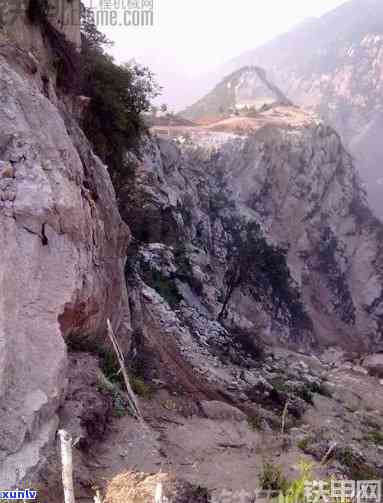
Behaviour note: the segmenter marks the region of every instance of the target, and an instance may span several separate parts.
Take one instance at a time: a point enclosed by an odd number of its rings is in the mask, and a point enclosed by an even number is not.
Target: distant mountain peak
[[[181,113],[180,115],[190,120],[198,121],[207,117],[212,117],[216,118],[223,117],[233,114],[240,110],[247,109],[255,111],[278,104],[279,105],[291,105],[291,102],[277,86],[268,80],[266,72],[263,68],[253,65],[247,65],[228,75],[211,91],[204,97]]]

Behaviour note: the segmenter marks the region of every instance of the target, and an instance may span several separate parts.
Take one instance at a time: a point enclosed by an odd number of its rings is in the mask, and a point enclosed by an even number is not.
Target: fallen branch
[[[139,408],[137,400],[130,384],[129,377],[125,366],[124,357],[114,333],[109,318],[107,321],[107,329],[108,335],[111,341],[117,357],[119,362],[120,367],[124,380],[127,391],[128,397],[128,401],[131,409],[135,417],[143,422],[143,418]]]
[[[163,416],[160,416],[158,419],[162,421],[170,424],[174,424],[178,426],[184,426],[184,423],[179,422],[175,420],[167,418]]]
[[[218,443],[218,445],[219,447],[235,449],[240,449],[245,447],[247,445],[244,443],[240,444],[228,443]]]
[[[337,446],[337,444],[336,442],[332,444],[323,458],[320,463],[322,466],[327,462],[330,457],[330,456],[334,450]]]

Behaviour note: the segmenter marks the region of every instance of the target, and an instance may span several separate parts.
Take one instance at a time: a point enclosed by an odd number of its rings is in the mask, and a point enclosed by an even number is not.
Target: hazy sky
[[[115,43],[111,51],[118,61],[123,62],[132,58],[152,68],[161,84],[165,86],[166,97],[177,90],[172,88],[211,71],[227,61],[247,50],[252,49],[290,28],[295,24],[309,17],[318,16],[342,4],[345,0],[154,0],[154,27],[140,26],[118,26],[100,27]],[[99,7],[102,0],[85,0],[88,5],[92,1],[95,8]],[[115,1],[126,4],[129,0],[108,0],[113,5]]]

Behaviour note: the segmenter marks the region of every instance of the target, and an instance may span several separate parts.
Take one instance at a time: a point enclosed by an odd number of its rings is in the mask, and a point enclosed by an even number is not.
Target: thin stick
[[[96,492],[96,494],[93,499],[94,501],[94,503],[103,503],[102,500],[100,492],[100,491],[97,487]]]
[[[62,474],[62,478],[64,493],[64,499],[65,503],[75,503],[73,480],[73,473],[72,450],[72,438],[70,434],[64,430],[59,430],[58,434],[60,438],[61,446]]]
[[[162,482],[158,483],[155,490],[154,503],[161,503],[163,502],[162,493]]]
[[[336,442],[333,444],[332,444],[323,458],[320,464],[321,465],[323,466],[327,461],[335,448],[336,448],[337,444]]]
[[[119,346],[116,338],[113,331],[110,320],[108,318],[107,323],[107,329],[108,335],[111,341],[117,357],[119,362],[120,368],[123,375],[124,380],[128,395],[128,401],[134,415],[137,419],[143,420],[135,395],[131,387],[128,374],[125,367],[124,358],[123,354]]]
[[[284,408],[282,416],[282,422],[281,431],[282,435],[284,434],[285,430],[285,426],[286,418],[288,411],[289,400],[287,400],[287,401]]]

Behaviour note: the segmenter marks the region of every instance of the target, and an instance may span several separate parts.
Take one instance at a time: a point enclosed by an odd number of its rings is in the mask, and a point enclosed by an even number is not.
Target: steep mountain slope
[[[375,174],[383,163],[381,156],[372,158],[368,157],[369,149],[365,141],[359,144],[355,137],[365,131],[365,135],[378,136],[382,134],[379,117],[381,117],[383,77],[383,3],[379,0],[352,0],[318,19],[311,19],[270,42],[231,61],[217,72],[215,76],[216,81],[244,66],[257,65],[265,69],[270,79],[296,104],[311,108],[342,135],[347,147],[351,146],[357,157],[357,166],[371,193],[379,193],[382,201],[381,186],[376,183],[382,177]],[[374,197],[371,201],[375,212],[382,217],[383,207]]]
[[[163,140],[144,151],[143,161],[137,165],[134,178],[119,193],[122,214],[142,246],[139,253],[142,278],[152,286],[157,286],[182,313],[187,310],[189,324],[201,317],[207,318],[204,336],[209,337],[209,324],[218,319],[229,331],[243,330],[268,342],[298,343],[303,345],[335,343],[376,348],[382,341],[381,324],[382,294],[381,277],[382,259],[380,241],[383,227],[370,213],[351,159],[335,131],[307,116],[306,124],[294,126],[285,108],[280,107],[280,123],[265,125],[260,114],[245,135],[235,134],[236,125],[220,133],[208,128],[185,128],[180,144]],[[225,297],[237,260],[245,264],[246,272],[225,307]],[[181,128],[175,128],[176,134],[182,136]]]
[[[382,349],[382,278],[383,266],[382,243],[383,226],[370,212],[351,158],[336,132],[314,117],[292,107],[275,107],[271,111],[259,112],[256,118],[237,118],[202,127],[172,126],[162,138],[148,137],[143,142],[138,156],[129,154],[131,168],[118,190],[121,214],[132,230],[133,240],[128,254],[127,275],[133,329],[131,365],[152,389],[151,399],[140,401],[156,437],[151,443],[129,417],[114,425],[109,444],[96,447],[95,455],[113,476],[126,464],[172,471],[219,494],[224,490],[252,492],[258,487],[253,475],[262,477],[263,460],[280,465],[289,476],[297,477],[297,464],[303,456],[317,467],[317,479],[381,477],[383,468],[375,445],[365,439],[379,436],[370,429],[380,427],[382,387],[377,377],[366,376],[367,370],[360,366],[365,352]],[[286,433],[280,436],[281,417],[287,408]],[[348,356],[343,357],[334,349],[323,351],[329,346],[344,346]],[[333,454],[324,468],[319,465],[331,446]],[[381,355],[376,355],[377,375],[382,376]],[[105,477],[105,468],[95,469],[98,477]],[[114,459],[117,451],[124,460],[119,463]]]
[[[288,105],[290,102],[282,92],[272,83],[267,78],[266,73],[262,68],[254,66],[245,66],[224,78],[210,93],[193,105],[180,113],[181,116],[191,120],[199,120],[209,118],[216,118],[242,108],[247,107],[257,110],[268,105],[275,103]]]

